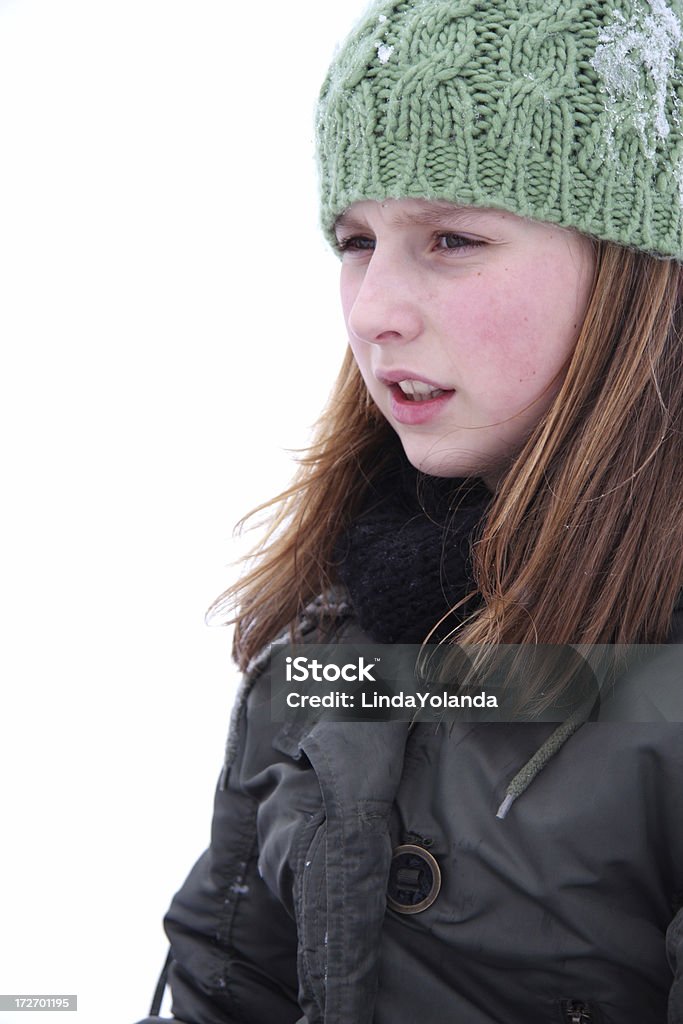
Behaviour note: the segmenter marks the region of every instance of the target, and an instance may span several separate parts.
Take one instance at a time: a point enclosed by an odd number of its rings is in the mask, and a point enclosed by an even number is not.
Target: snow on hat
[[[499,208],[683,261],[683,70],[681,0],[616,0],[612,3],[592,0],[374,0],[334,58],[322,88],[317,111],[317,147],[321,193],[321,224],[331,242],[335,217],[358,200],[413,197]]]

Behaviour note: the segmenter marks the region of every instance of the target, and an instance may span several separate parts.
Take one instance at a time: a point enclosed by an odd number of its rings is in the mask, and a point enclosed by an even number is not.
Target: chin
[[[450,478],[478,475],[470,461],[451,452],[427,452],[415,450],[412,446],[403,444],[406,457],[414,468],[428,475],[437,477]]]
[[[445,478],[480,478],[489,486],[488,481],[498,479],[505,472],[494,458],[483,455],[478,457],[473,452],[460,452],[443,449],[439,451],[420,449],[402,440],[403,449],[407,459],[416,470],[431,476]]]

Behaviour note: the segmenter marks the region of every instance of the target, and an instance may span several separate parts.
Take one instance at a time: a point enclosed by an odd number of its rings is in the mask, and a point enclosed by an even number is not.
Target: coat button
[[[399,913],[406,914],[416,914],[428,908],[435,901],[441,886],[441,872],[434,856],[421,846],[410,844],[397,846],[393,853],[387,890],[387,902],[389,907]]]

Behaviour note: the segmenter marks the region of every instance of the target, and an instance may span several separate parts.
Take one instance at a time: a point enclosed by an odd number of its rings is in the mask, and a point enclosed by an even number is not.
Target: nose
[[[407,257],[376,248],[368,262],[362,267],[351,267],[346,282],[342,271],[342,290],[347,310],[347,330],[353,338],[370,344],[397,343],[410,342],[421,334],[423,326],[419,297],[419,283]]]

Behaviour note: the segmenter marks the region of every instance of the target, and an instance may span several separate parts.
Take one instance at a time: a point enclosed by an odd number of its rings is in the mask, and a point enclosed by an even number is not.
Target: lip
[[[376,371],[376,378],[387,387],[389,394],[389,402],[391,415],[398,422],[405,425],[418,425],[426,423],[438,416],[443,409],[456,393],[455,389],[449,388],[433,380],[411,370],[403,369]],[[404,380],[417,380],[435,389],[443,390],[444,394],[431,399],[415,401],[406,397],[399,386],[398,382]]]

